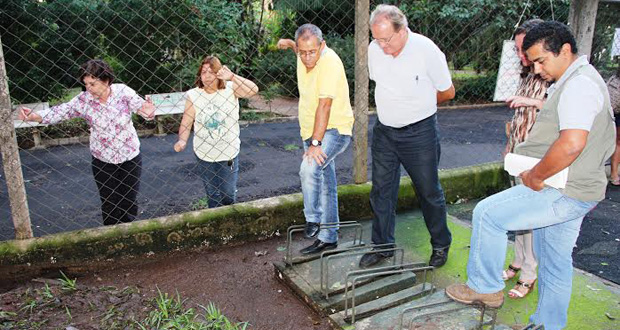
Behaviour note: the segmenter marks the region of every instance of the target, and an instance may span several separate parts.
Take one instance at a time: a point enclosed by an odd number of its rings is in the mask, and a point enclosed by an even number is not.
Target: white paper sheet
[[[514,176],[518,176],[523,172],[532,168],[541,160],[537,158],[512,153],[508,153],[504,160],[504,168],[510,175]],[[546,185],[559,189],[562,189],[566,187],[568,176],[568,167],[567,167],[544,181]]]

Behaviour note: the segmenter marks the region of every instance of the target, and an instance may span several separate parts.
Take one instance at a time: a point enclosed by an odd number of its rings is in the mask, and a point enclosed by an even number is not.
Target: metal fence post
[[[13,122],[10,97],[8,86],[8,82],[2,45],[0,36],[0,147],[10,204],[16,239],[25,239],[33,237],[28,206],[25,189],[15,130],[13,126]]]
[[[355,76],[354,115],[355,121],[353,129],[353,167],[353,175],[355,183],[363,183],[367,182],[368,139],[368,104],[369,90],[368,57],[369,31],[369,0],[357,0],[355,10]]]
[[[592,43],[595,27],[598,5],[599,0],[571,0],[571,2],[568,21],[572,31],[575,36],[579,55],[587,55],[588,59],[591,57]]]

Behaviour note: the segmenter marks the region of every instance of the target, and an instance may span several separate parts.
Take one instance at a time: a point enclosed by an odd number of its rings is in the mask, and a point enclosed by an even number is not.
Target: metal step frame
[[[425,263],[420,262],[418,263],[412,263],[392,265],[362,270],[356,270],[347,273],[345,281],[347,284],[345,287],[345,298],[344,318],[348,319],[348,305],[349,297],[348,299],[349,278],[352,277],[351,304],[351,324],[355,323],[355,290],[357,282],[360,280],[372,277],[390,275],[406,272],[423,272],[423,276],[424,278],[422,290],[424,291],[426,286],[427,273],[430,272],[431,276],[431,291],[428,293],[432,294],[435,288],[434,279],[434,273],[435,267],[429,266]],[[393,270],[396,267],[400,267],[400,269]]]
[[[359,244],[362,245],[363,229],[362,225],[356,221],[344,221],[342,222],[334,222],[330,223],[320,224],[320,229],[325,229],[347,227],[355,227],[356,231],[356,235],[354,236],[353,245]],[[302,232],[305,228],[305,224],[300,225],[293,225],[288,227],[287,231],[286,254],[284,260],[287,265],[291,266],[296,263],[294,259],[292,259],[291,254],[291,249],[292,237],[293,233],[298,232]],[[307,262],[306,258],[300,262]]]
[[[411,319],[410,324],[416,319],[421,317],[447,313],[452,312],[456,312],[462,310],[471,308],[472,306],[477,307],[481,310],[481,313],[479,323],[477,329],[482,330],[484,325],[489,325],[491,326],[490,330],[494,329],[499,308],[492,308],[487,306],[483,304],[477,305],[472,305],[460,304],[456,307],[445,310],[423,313],[416,315]],[[420,311],[424,309],[431,308],[454,303],[451,299],[447,301],[432,303],[406,308],[400,313],[399,322],[399,330],[403,329],[404,316],[408,313]],[[484,317],[487,310],[490,310],[492,319],[489,324],[484,324]],[[409,329],[412,327],[408,327]]]
[[[403,264],[404,258],[404,249],[402,248],[395,247],[395,244],[383,244],[379,245],[373,245],[360,247],[356,247],[338,250],[325,251],[321,253],[320,270],[320,287],[321,293],[325,296],[325,300],[329,298],[329,262],[334,260],[352,256],[365,254],[369,252],[368,249],[372,247],[374,253],[389,252],[394,252],[392,259],[393,261],[393,265],[397,265],[396,261],[397,253],[395,252],[400,252],[400,264]],[[391,246],[388,248],[380,248],[383,246]],[[345,283],[345,289],[349,284]]]

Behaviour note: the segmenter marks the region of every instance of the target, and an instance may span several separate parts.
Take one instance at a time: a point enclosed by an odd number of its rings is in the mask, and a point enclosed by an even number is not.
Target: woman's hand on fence
[[[217,72],[216,76],[217,78],[226,81],[231,81],[234,77],[234,73],[225,65]]]
[[[186,147],[186,141],[182,140],[180,140],[176,142],[174,146],[174,150],[177,152],[179,152],[183,151]]]
[[[42,121],[42,117],[34,112],[33,111],[32,109],[24,107],[20,107],[18,110],[18,119],[24,121],[32,121],[41,123],[40,122]]]
[[[139,115],[140,115],[147,120],[153,120],[155,117],[155,107],[153,103],[150,98],[151,97],[147,97],[141,108],[137,111]]]
[[[506,101],[507,105],[511,108],[522,107],[536,107],[537,109],[541,109],[543,104],[543,100],[525,97],[523,96],[510,96]]]

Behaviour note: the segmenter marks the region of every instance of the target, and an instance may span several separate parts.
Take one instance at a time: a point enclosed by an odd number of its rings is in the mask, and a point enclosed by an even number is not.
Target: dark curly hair
[[[514,33],[513,36],[514,37],[521,34],[525,34],[529,32],[532,28],[539,24],[544,22],[544,20],[536,18],[537,19],[531,19],[524,22],[518,27],[516,28]]]
[[[518,27],[515,30],[513,37],[514,38],[519,35],[523,34],[527,34],[532,28],[541,23],[545,21],[544,20],[536,18],[535,19],[531,19],[524,22]],[[523,66],[520,75],[523,79],[524,78],[532,71],[532,66]]]
[[[114,73],[112,69],[109,64],[102,60],[98,59],[89,60],[80,67],[79,74],[79,78],[82,83],[85,77],[91,76],[105,82],[109,85],[113,82],[115,78]]]
[[[542,43],[543,48],[547,51],[551,52],[557,56],[560,52],[563,45],[568,43],[571,47],[571,53],[576,54],[578,50],[575,39],[569,28],[566,25],[556,21],[547,21],[540,23],[527,32],[523,44],[523,50],[526,51],[534,45],[538,43]]]

